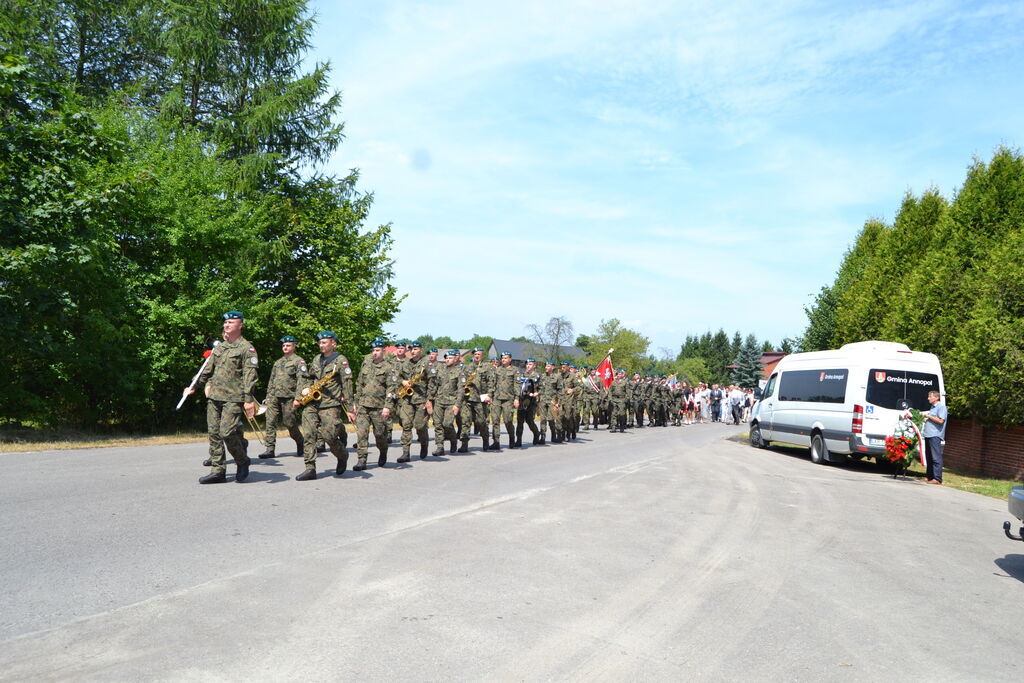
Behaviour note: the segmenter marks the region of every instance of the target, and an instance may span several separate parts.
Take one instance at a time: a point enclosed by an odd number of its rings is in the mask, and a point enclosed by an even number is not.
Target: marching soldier
[[[432,416],[435,432],[435,448],[433,452],[435,456],[445,455],[445,442],[449,441],[452,454],[456,451],[457,432],[455,424],[455,420],[461,409],[464,399],[464,382],[463,369],[459,361],[459,353],[457,349],[449,349],[445,354],[444,364],[439,367],[432,368],[428,386],[428,398],[426,409]]]
[[[352,372],[346,357],[336,351],[337,339],[333,331],[323,330],[316,335],[320,353],[302,369],[292,405],[296,408],[305,403],[301,419],[305,470],[296,477],[297,481],[316,480],[317,440],[324,441],[336,459],[335,476],[339,477],[346,471],[348,459],[347,446],[347,433],[343,417],[347,407],[352,405],[353,393]],[[321,398],[313,398],[318,391]]]
[[[562,387],[561,396],[561,429],[565,440],[574,440],[579,423],[575,405],[579,386],[578,378],[572,370],[568,361],[561,361],[561,370]]]
[[[395,399],[397,376],[393,363],[387,361],[384,355],[385,343],[383,339],[377,338],[372,341],[372,351],[368,359],[362,365],[356,384],[355,412],[349,412],[349,418],[356,422],[358,463],[353,469],[358,472],[366,469],[369,433],[372,428],[379,453],[378,466],[382,467],[386,464],[389,438],[392,426],[391,417]]]
[[[555,371],[555,363],[549,360],[545,362],[545,374],[540,378],[539,387],[539,408],[541,416],[540,435],[539,444],[544,444],[548,427],[550,425],[552,443],[561,443],[562,435],[560,427],[560,404],[562,389],[562,381],[561,374]]]
[[[464,453],[468,452],[469,432],[471,424],[481,433],[483,444],[483,450],[489,450],[488,430],[484,408],[490,397],[491,385],[490,380],[491,376],[489,364],[485,365],[481,362],[483,357],[483,348],[477,347],[473,349],[472,362],[465,364],[464,375],[464,384],[463,419],[461,431],[461,445],[457,452]]]
[[[609,430],[613,432],[618,431],[624,434],[627,418],[626,405],[633,388],[626,378],[625,370],[618,370],[615,379],[609,388],[609,399],[611,412],[609,422]]]
[[[198,378],[197,385],[206,383],[208,436],[211,472],[198,480],[201,485],[226,482],[225,446],[236,462],[236,482],[244,482],[249,475],[250,459],[246,453],[247,443],[242,434],[242,416],[254,417],[256,404],[253,392],[258,380],[258,358],[255,348],[242,335],[244,320],[242,312],[232,310],[223,314],[223,341],[212,350],[209,361]],[[194,387],[186,387],[183,393],[194,394]]]
[[[295,443],[297,456],[304,453],[304,444],[301,430],[298,410],[293,404],[297,385],[301,375],[306,371],[306,364],[303,358],[295,354],[297,339],[289,334],[280,339],[283,355],[275,362],[268,383],[266,406],[265,452],[258,455],[260,459],[275,458],[277,431],[282,423]]]
[[[409,461],[413,430],[415,429],[420,447],[419,459],[426,459],[428,444],[427,413],[426,409],[430,364],[422,355],[422,343],[414,340],[409,346],[409,356],[398,367],[398,377],[402,387],[399,391],[398,406],[398,414],[402,429],[401,443],[403,451],[397,462],[404,463]]]
[[[516,438],[513,429],[513,420],[514,412],[520,405],[519,397],[520,383],[520,371],[512,365],[511,353],[501,353],[501,365],[494,370],[493,390],[489,407],[492,436],[492,443],[491,450],[500,451],[500,439],[502,422],[508,436],[510,448],[516,448]]]
[[[514,447],[521,448],[524,423],[529,427],[533,435],[533,445],[541,444],[541,436],[535,420],[539,401],[539,387],[540,375],[536,369],[536,361],[532,358],[527,358],[525,370],[520,376],[519,406],[516,412],[517,422]]]

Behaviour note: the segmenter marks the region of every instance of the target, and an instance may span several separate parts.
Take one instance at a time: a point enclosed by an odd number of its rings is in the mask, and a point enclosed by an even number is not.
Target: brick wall
[[[1008,428],[985,428],[975,418],[963,419],[951,418],[947,429],[946,444],[943,454],[944,465],[951,468],[989,476],[1024,480],[1024,425],[1019,425]]]

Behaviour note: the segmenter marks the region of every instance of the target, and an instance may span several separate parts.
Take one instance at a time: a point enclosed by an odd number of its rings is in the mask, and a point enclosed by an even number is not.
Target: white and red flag
[[[614,369],[610,359],[611,349],[597,369],[599,376],[606,390],[612,384],[614,377]]]

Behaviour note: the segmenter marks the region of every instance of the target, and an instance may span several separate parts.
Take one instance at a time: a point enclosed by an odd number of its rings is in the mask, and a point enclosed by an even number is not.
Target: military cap
[[[223,313],[223,319],[227,320],[230,319],[244,319],[244,316],[242,312],[235,310],[231,310]]]
[[[386,347],[387,343],[384,339],[380,337],[375,337],[372,341],[370,345],[374,348],[379,347]]]
[[[545,363],[545,365],[555,365],[555,362],[551,360],[546,360]]]
[[[474,347],[472,350],[474,353],[479,351],[481,352],[486,350],[479,346],[478,347]]]
[[[402,339],[397,341],[396,340],[395,346],[398,347],[408,347],[408,343],[406,339]]]
[[[332,331],[325,330],[320,332],[316,335],[317,340],[328,338],[335,339],[336,341],[336,334]]]
[[[531,362],[536,363],[536,361],[534,358],[530,357],[528,357],[527,359],[526,357],[526,362]]]
[[[492,362],[498,361],[498,357],[494,356],[491,356],[489,360]]]
[[[500,354],[502,357],[507,356],[511,357],[513,355],[509,352],[503,352]]]
[[[456,349],[449,349],[444,353],[445,357],[458,356],[459,354],[458,350]]]
[[[288,342],[297,343],[297,338],[292,335],[286,335],[279,339],[281,343],[286,343]]]
[[[433,347],[428,350],[428,353],[435,353],[439,352],[439,349],[437,347]]]
[[[564,360],[559,364],[563,365],[568,366],[570,365],[569,361],[565,360]]]
[[[422,348],[423,344],[419,341],[417,340],[409,343],[408,346],[411,347]]]

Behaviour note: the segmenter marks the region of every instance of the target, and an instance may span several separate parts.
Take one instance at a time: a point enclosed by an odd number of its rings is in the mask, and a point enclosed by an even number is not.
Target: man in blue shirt
[[[941,401],[941,397],[938,391],[929,391],[928,400],[932,406],[931,410],[924,413],[925,421],[922,435],[926,445],[926,478],[928,483],[942,485],[942,443],[945,433],[947,417],[947,408]]]

